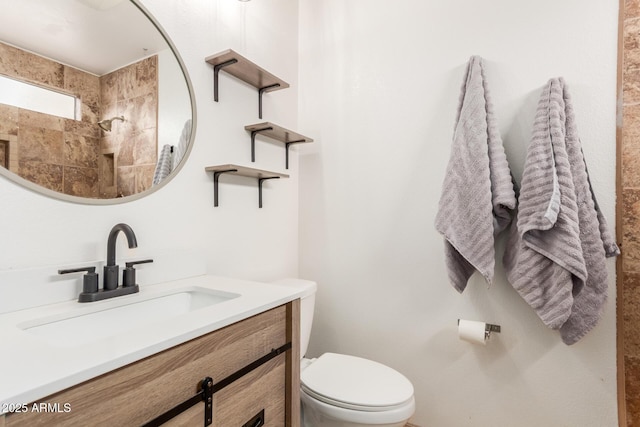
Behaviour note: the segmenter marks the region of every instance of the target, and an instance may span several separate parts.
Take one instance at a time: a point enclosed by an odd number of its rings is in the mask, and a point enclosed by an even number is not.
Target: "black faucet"
[[[130,226],[123,223],[115,225],[111,230],[108,237],[107,246],[107,263],[103,270],[104,274],[103,283],[103,290],[112,290],[118,287],[119,266],[116,263],[116,242],[119,232],[123,232],[126,236],[129,248],[137,248],[137,240],[135,234]]]
[[[116,243],[117,237],[120,232],[124,233],[127,239],[129,248],[137,248],[137,240],[135,234],[129,225],[121,223],[114,226],[110,232],[108,237],[107,248],[107,263],[104,267],[103,289],[98,289],[98,276],[95,272],[95,267],[88,267],[60,270],[57,273],[62,274],[81,272],[86,272],[83,281],[83,291],[79,294],[78,302],[89,302],[98,301],[118,296],[132,294],[139,291],[139,287],[136,282],[135,265],[140,264],[153,262],[152,259],[128,262],[123,272],[123,285],[119,287],[118,281],[119,267],[116,263]]]

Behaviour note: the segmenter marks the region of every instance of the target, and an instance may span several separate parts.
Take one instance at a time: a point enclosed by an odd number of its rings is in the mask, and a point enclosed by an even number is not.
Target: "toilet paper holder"
[[[491,332],[500,333],[501,331],[501,327],[500,325],[485,323],[485,339],[489,339]],[[458,326],[460,322],[460,319],[457,320]]]
[[[489,339],[491,332],[499,333],[501,332],[501,328],[500,325],[490,324],[487,323],[485,326],[485,338],[488,339]]]

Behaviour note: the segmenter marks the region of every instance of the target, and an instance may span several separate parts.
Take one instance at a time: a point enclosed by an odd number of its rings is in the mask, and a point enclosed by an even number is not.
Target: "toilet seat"
[[[382,364],[369,360],[353,356],[331,353],[325,353],[306,367],[301,374],[301,387],[304,392],[311,397],[332,406],[356,411],[373,412],[392,411],[405,408],[413,399],[414,390],[412,385],[408,379],[398,372]]]

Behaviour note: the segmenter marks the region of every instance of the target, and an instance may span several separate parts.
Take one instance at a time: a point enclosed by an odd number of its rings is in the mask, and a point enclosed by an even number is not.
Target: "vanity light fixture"
[[[105,131],[110,132],[112,128],[112,124],[113,120],[119,120],[124,122],[125,121],[124,116],[120,116],[118,117],[114,117],[110,119],[106,119],[101,121],[97,123],[99,127]]]

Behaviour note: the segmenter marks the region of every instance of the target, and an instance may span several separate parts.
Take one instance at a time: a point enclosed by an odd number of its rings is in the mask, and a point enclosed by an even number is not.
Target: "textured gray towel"
[[[495,258],[494,235],[509,226],[516,203],[511,174],[499,133],[485,76],[482,58],[473,55],[467,66],[465,81],[462,86],[450,156],[435,222],[436,229],[445,237],[445,255],[449,279],[456,290],[463,292],[471,275],[478,270],[490,285],[494,275]]]
[[[607,276],[605,257],[619,255],[619,250],[596,203],[589,181],[570,98],[563,79],[550,79],[541,95],[526,158],[518,204],[517,220],[512,224],[504,258],[504,264],[508,280],[548,327],[560,330],[562,339],[568,346],[576,342],[595,326],[599,319],[607,296]]]
[[[178,144],[174,148],[172,160],[172,165],[171,170],[174,170],[179,164],[182,160],[188,148],[188,144],[190,140],[191,134],[192,124],[192,120],[188,119],[184,124]]]
[[[152,185],[157,185],[163,180],[171,173],[172,169],[172,146],[168,144],[165,144],[162,149],[158,159],[153,178]]]

